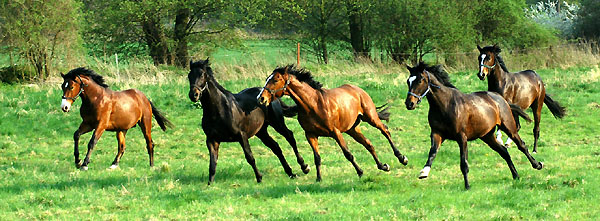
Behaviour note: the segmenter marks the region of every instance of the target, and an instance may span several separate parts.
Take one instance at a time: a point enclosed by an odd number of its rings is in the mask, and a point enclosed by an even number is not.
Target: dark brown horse
[[[125,136],[128,129],[139,125],[146,141],[146,146],[149,157],[149,162],[150,166],[154,166],[153,153],[154,144],[151,137],[152,119],[153,115],[163,131],[172,125],[155,107],[141,91],[135,89],[131,89],[123,91],[113,91],[104,83],[104,79],[99,75],[88,69],[81,67],[70,71],[65,75],[61,73],[64,81],[61,87],[63,91],[61,108],[64,112],[68,112],[77,97],[81,97],[82,103],[80,114],[83,121],[75,132],[73,137],[74,141],[74,154],[76,167],[87,171],[92,150],[104,132],[105,131],[115,131],[117,136],[118,144],[118,152],[110,168],[112,169],[117,167],[125,149]],[[80,161],[78,144],[80,135],[84,134],[93,130],[94,132],[88,145],[88,150],[83,163]]]
[[[347,133],[368,150],[376,162],[378,169],[385,171],[390,171],[389,164],[382,164],[378,159],[374,147],[369,140],[365,138],[358,126],[361,121],[365,121],[379,130],[386,137],[399,161],[403,164],[407,165],[408,159],[400,153],[393,143],[387,127],[382,123],[380,119],[389,120],[389,114],[387,108],[377,113],[376,107],[368,94],[358,87],[346,84],[334,89],[324,89],[321,84],[313,79],[311,73],[303,69],[298,69],[292,65],[276,68],[267,79],[264,87],[257,98],[261,104],[268,104],[284,95],[290,96],[298,106],[298,120],[301,126],[305,131],[305,135],[313,150],[317,174],[317,181],[321,181],[321,172],[320,167],[321,161],[318,144],[318,137],[322,136],[334,138],[342,150],[347,160],[351,162],[360,178],[364,174],[355,161],[341,133]]]
[[[507,163],[515,180],[519,177],[506,147],[498,143],[494,137],[494,129],[497,127],[515,141],[520,151],[525,154],[534,169],[543,169],[543,164],[532,157],[517,133],[517,126],[514,120],[513,114],[523,117],[530,121],[529,117],[517,105],[510,105],[498,94],[494,92],[484,91],[467,94],[462,93],[452,85],[446,72],[439,66],[430,67],[423,63],[419,65],[413,68],[406,66],[411,73],[407,81],[409,90],[405,103],[407,110],[413,110],[423,97],[427,98],[429,105],[428,119],[431,130],[431,147],[428,159],[419,176],[420,179],[428,177],[432,163],[442,142],[447,139],[456,140],[460,148],[461,169],[466,189],[470,188],[467,176],[468,170],[468,158],[467,141],[481,139],[502,157]]]
[[[482,48],[478,45],[480,53],[479,58],[479,70],[478,77],[482,80],[488,77],[488,91],[496,92],[503,96],[508,102],[517,105],[524,110],[531,107],[534,118],[534,126],[533,130],[534,138],[534,143],[533,152],[536,153],[540,130],[539,126],[541,118],[541,112],[543,104],[545,103],[555,118],[564,118],[566,109],[553,99],[546,93],[545,86],[540,77],[535,71],[527,70],[514,73],[509,72],[500,55],[501,49],[495,45]],[[502,143],[501,135],[498,130],[497,139]],[[516,117],[517,128],[520,128],[518,117]],[[510,144],[510,139],[505,144]]]
[[[284,110],[282,102],[276,100],[270,107],[259,106],[256,97],[260,91],[259,87],[247,88],[236,94],[231,93],[220,85],[215,79],[208,59],[195,62],[190,61],[190,70],[188,78],[190,84],[189,99],[193,102],[200,101],[203,110],[202,119],[202,128],[206,136],[206,144],[210,155],[209,174],[208,184],[210,185],[214,180],[219,152],[220,142],[238,142],[242,147],[247,161],[253,169],[257,182],[261,182],[262,176],[258,170],[249,144],[248,139],[254,136],[258,137],[279,159],[287,175],[291,178],[296,177],[286,160],[279,145],[268,133],[268,126],[272,126],[277,132],[284,136],[291,146],[304,173],[308,173],[310,169],[298,152],[295,140],[292,131],[287,128],[284,121]]]

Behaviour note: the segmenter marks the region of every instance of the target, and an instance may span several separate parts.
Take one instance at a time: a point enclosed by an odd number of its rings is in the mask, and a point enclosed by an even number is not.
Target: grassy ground
[[[78,99],[71,113],[60,112],[59,78],[42,85],[0,85],[0,215],[1,220],[26,219],[325,219],[558,219],[593,219],[600,216],[597,203],[600,199],[599,123],[600,103],[599,68],[546,69],[538,71],[546,83],[548,92],[570,110],[564,120],[555,120],[546,107],[543,111],[539,153],[533,156],[545,163],[542,171],[533,170],[525,157],[515,147],[509,150],[522,179],[512,180],[508,167],[498,155],[480,141],[469,142],[471,191],[465,191],[459,167],[459,153],[456,143],[449,141],[442,146],[428,179],[420,180],[416,178],[426,159],[430,144],[427,118],[428,102],[424,101],[415,111],[407,111],[403,104],[406,93],[406,72],[399,66],[383,72],[381,67],[354,66],[357,72],[340,71],[334,66],[309,67],[328,89],[348,82],[363,87],[372,97],[376,104],[390,103],[392,116],[389,123],[394,141],[401,151],[409,157],[409,166],[403,166],[395,159],[386,141],[375,129],[363,123],[362,129],[376,146],[380,160],[393,168],[390,172],[379,171],[367,151],[346,135],[350,149],[366,173],[360,179],[331,138],[320,138],[323,182],[315,183],[315,170],[303,176],[284,138],[271,130],[298,178],[288,179],[275,156],[254,137],[250,141],[259,168],[263,174],[263,183],[257,184],[238,144],[222,144],[215,184],[207,186],[208,156],[203,132],[200,127],[201,110],[192,105],[187,98],[188,82],[182,70],[179,74],[163,74],[160,70],[153,77],[131,79],[124,73],[109,76],[108,82],[113,89],[137,88],[145,92],[177,127],[162,133],[155,123],[153,137],[156,143],[154,168],[149,168],[142,136],[138,128],[133,128],[127,136],[127,149],[117,170],[107,170],[116,153],[116,139],[113,132],[105,133],[94,150],[89,171],[79,171],[74,167],[72,135],[80,121]],[[262,85],[268,69],[245,80],[234,73],[221,74],[227,66],[216,66],[215,70],[221,83],[232,91]],[[486,83],[478,80],[473,72],[451,73],[452,82],[463,91],[470,92],[485,89]],[[314,170],[312,152],[296,119],[286,119],[288,126],[294,131],[301,153]],[[532,124],[525,123],[520,133],[528,145],[533,143]],[[82,135],[80,146],[85,147],[92,134]]]

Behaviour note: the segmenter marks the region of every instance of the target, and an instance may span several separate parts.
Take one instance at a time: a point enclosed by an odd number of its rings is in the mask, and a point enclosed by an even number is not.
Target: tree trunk
[[[174,39],[176,43],[175,60],[175,65],[185,68],[187,66],[189,57],[188,58],[187,35],[187,26],[190,20],[190,10],[186,8],[178,10],[175,20],[174,35]]]
[[[155,65],[164,64],[171,64],[171,61],[168,46],[163,32],[158,21],[154,18],[150,18],[142,22],[142,26],[144,33],[146,42],[150,51],[150,55],[153,60]]]
[[[366,58],[370,58],[370,49],[365,41],[364,26],[361,14],[357,5],[352,2],[348,2],[348,20],[350,32],[350,42],[352,46],[354,53],[354,57],[357,58],[363,57]]]
[[[323,61],[326,64],[328,64],[328,56],[327,45],[325,40],[324,37],[322,37],[319,44],[320,46],[320,50]]]

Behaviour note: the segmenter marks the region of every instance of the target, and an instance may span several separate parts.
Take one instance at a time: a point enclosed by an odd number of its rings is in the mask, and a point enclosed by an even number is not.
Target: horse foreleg
[[[88,170],[88,165],[90,161],[91,153],[93,149],[97,143],[103,133],[105,129],[103,128],[97,127],[99,128],[96,128],[88,144],[88,150],[85,158],[83,163],[81,167],[81,170]]]
[[[308,174],[310,170],[310,169],[309,165],[305,163],[303,158],[299,153],[297,146],[297,144],[294,137],[293,132],[286,127],[285,124],[281,124],[283,125],[271,125],[277,132],[284,136],[287,141],[292,147],[294,153],[297,160],[297,162],[301,167],[302,170],[304,174]]]
[[[74,133],[73,137],[74,143],[74,155],[76,168],[80,168],[82,163],[80,159],[79,152],[79,139],[81,135],[86,133],[92,130],[92,128],[87,125],[82,123],[79,127]]]
[[[125,148],[125,136],[127,132],[128,131],[124,130],[122,131],[118,131],[116,132],[116,136],[118,143],[118,151],[116,156],[112,164],[109,168],[109,169],[113,169],[117,168],[120,160],[124,152]]]
[[[243,135],[240,144],[242,147],[247,161],[251,166],[255,174],[255,176],[258,184],[259,183],[262,181],[262,176],[256,166],[255,162],[255,158],[254,158],[248,142],[248,137],[247,137]]]
[[[426,163],[423,169],[421,170],[418,178],[421,179],[427,178],[429,174],[432,164],[443,141],[444,140],[439,134],[435,133],[432,132],[430,136],[431,140],[431,147],[430,149],[428,158]]]
[[[220,143],[211,139],[207,139],[206,141],[207,147],[209,151],[210,156],[209,173],[209,178],[208,185],[210,185],[213,181],[214,183],[214,178],[216,171],[216,167],[218,158],[218,154]]]
[[[307,140],[311,147],[313,151],[314,156],[314,160],[316,169],[316,181],[319,182],[322,180],[321,175],[321,161],[318,144],[318,138],[319,137],[305,133]]]
[[[351,163],[354,167],[356,171],[358,176],[361,177],[363,173],[363,171],[358,165],[356,162],[354,157],[349,150],[345,141],[342,135],[338,130],[334,131],[334,138],[342,150],[346,159],[351,162]]]
[[[468,154],[467,143],[467,139],[465,135],[462,135],[457,141],[458,144],[460,149],[460,165],[464,180],[465,189],[469,190],[470,189],[470,185],[468,179],[468,174],[469,170],[468,165]]]

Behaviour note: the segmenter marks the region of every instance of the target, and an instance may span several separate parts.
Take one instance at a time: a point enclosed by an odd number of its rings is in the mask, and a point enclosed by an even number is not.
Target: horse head
[[[192,102],[196,102],[201,98],[202,94],[206,89],[208,84],[210,67],[209,64],[209,60],[208,58],[205,60],[201,60],[196,62],[190,61],[190,71],[188,75],[188,79],[190,84],[189,97]]]
[[[478,76],[480,80],[484,80],[487,75],[489,75],[498,63],[497,60],[497,56],[501,51],[501,49],[496,45],[490,46],[486,46],[482,48],[478,45],[477,46],[477,47],[480,53],[478,57],[479,65],[479,71]]]

